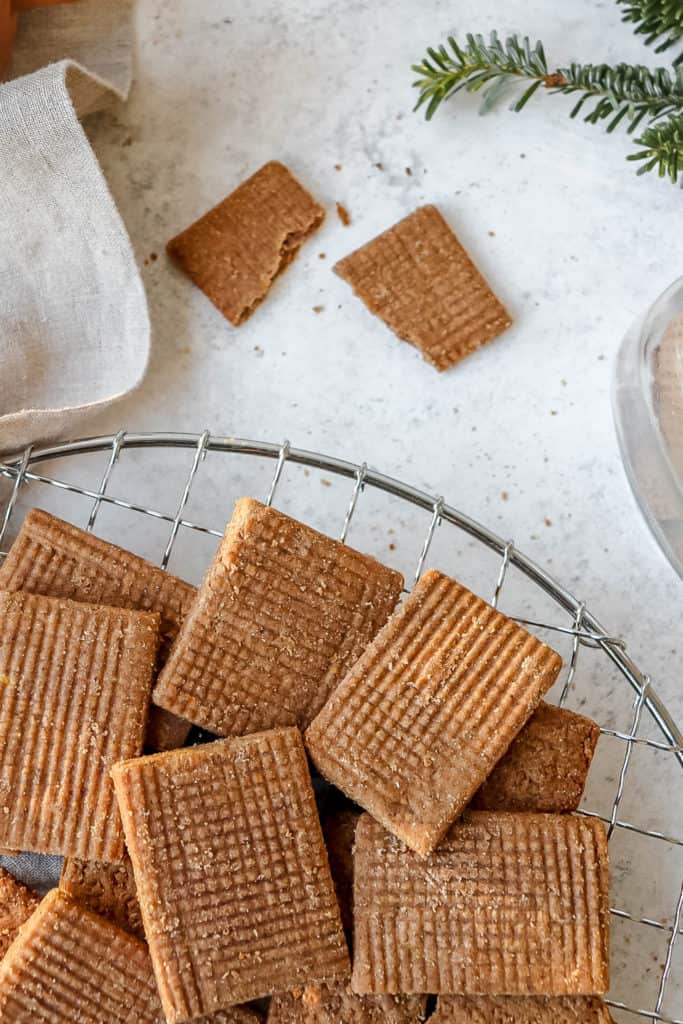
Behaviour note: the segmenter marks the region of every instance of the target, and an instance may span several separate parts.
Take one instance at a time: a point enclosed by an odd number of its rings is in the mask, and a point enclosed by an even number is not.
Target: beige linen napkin
[[[129,239],[79,118],[127,95],[131,79],[131,4],[123,0],[81,0],[74,4],[31,11],[22,16],[10,73],[32,72],[0,85],[0,453],[12,452],[29,444],[74,432],[88,414],[125,395],[142,380],[149,356],[150,330],[145,294]],[[73,60],[60,59],[72,55],[88,63],[88,71]],[[36,66],[56,57],[60,62],[35,70]]]

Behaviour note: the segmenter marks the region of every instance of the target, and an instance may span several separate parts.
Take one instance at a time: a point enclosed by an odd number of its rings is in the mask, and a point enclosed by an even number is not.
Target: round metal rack
[[[78,524],[95,531],[103,508],[120,509],[156,520],[165,529],[165,544],[159,563],[167,567],[181,536],[186,546],[199,536],[219,539],[227,512],[222,507],[219,523],[204,522],[192,513],[193,500],[202,484],[200,468],[210,452],[230,458],[220,472],[229,474],[236,460],[247,456],[273,463],[273,471],[259,497],[270,504],[277,501],[287,469],[294,466],[348,480],[344,503],[331,514],[329,500],[325,506],[325,531],[346,541],[367,493],[375,491],[397,500],[387,515],[387,527],[398,507],[412,506],[425,512],[423,536],[418,537],[410,587],[428,561],[436,537],[450,529],[470,544],[483,546],[498,558],[485,598],[497,606],[505,594],[512,570],[521,574],[536,593],[544,596],[543,612],[535,615],[527,600],[524,615],[513,616],[533,631],[549,632],[570,645],[566,668],[555,698],[558,703],[585,709],[587,696],[582,690],[582,651],[589,651],[604,661],[620,684],[613,699],[626,709],[626,729],[600,722],[603,736],[615,753],[607,768],[601,793],[610,793],[598,809],[586,804],[579,813],[603,819],[612,842],[618,836],[640,837],[648,843],[647,864],[638,856],[613,881],[613,922],[638,930],[635,940],[626,944],[614,971],[610,1004],[617,1020],[645,1019],[662,1024],[683,1024],[683,833],[672,797],[666,829],[652,828],[644,801],[642,820],[627,820],[623,813],[628,793],[644,776],[634,764],[634,753],[645,748],[674,772],[672,785],[681,785],[677,773],[683,765],[683,737],[648,676],[632,661],[626,641],[608,632],[587,605],[509,541],[437,497],[374,470],[365,463],[354,463],[283,444],[201,434],[121,433],[32,449],[0,461],[0,561],[4,556],[25,508],[33,504],[49,507],[49,494],[66,493],[81,511]],[[163,464],[165,477],[172,477],[175,454],[189,452],[189,466],[184,464],[171,508],[150,507],[136,498],[135,479],[122,494],[112,488],[116,473],[132,451],[140,453],[132,468],[135,475]],[[96,455],[104,462],[89,488],[60,476],[60,462],[77,458],[86,472]],[[666,914],[628,909],[628,896],[637,888],[655,891]],[[672,858],[681,853],[681,875],[671,868]],[[548,598],[558,617],[547,615]],[[652,1000],[641,1005],[646,987]],[[652,793],[662,783],[652,778]],[[671,1012],[672,998],[679,1004]]]

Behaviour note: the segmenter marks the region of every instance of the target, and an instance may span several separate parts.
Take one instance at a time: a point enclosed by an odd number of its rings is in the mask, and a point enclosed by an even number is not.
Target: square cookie
[[[435,206],[424,206],[337,263],[334,269],[349,284],[371,312],[380,317],[399,338],[417,347],[426,359],[440,371],[447,369],[506,330],[513,321]]]
[[[417,1024],[425,1018],[427,996],[376,995],[362,996],[353,993],[347,981],[328,986],[310,985],[286,994],[273,996],[270,1005],[268,1024]],[[354,809],[343,809],[330,814],[323,820],[323,830],[333,881],[347,938],[352,944],[353,926],[353,850],[356,826],[362,814]]]
[[[473,997],[441,996],[438,1001],[437,1010],[430,1020],[431,1024],[613,1024],[611,1014],[602,1000],[596,997],[553,998],[543,997]]]
[[[320,225],[324,218],[324,210],[281,163],[273,160],[263,166],[225,199],[167,244],[167,250],[172,257],[228,320],[236,327],[244,322],[265,297],[274,280],[294,259],[303,243]]]
[[[143,920],[166,1017],[171,1024],[301,985],[330,982],[349,975],[348,954],[320,827],[303,744],[297,729],[282,729],[119,763],[112,771],[134,871]]]
[[[472,995],[599,995],[609,988],[609,875],[606,833],[601,821],[573,816],[468,812],[430,856],[423,860],[366,814],[357,826],[354,871],[354,961],[352,988],[359,993],[420,992]]]
[[[453,580],[432,569],[424,573],[413,592],[358,659],[306,733],[307,750],[323,775],[422,855],[432,851],[511,744],[561,670],[561,659],[554,651]]]
[[[0,961],[16,936],[20,928],[31,915],[40,902],[40,897],[4,869],[0,867]]]
[[[588,774],[600,733],[600,727],[590,719],[567,710],[543,702],[513,742],[508,751],[476,794],[471,805],[474,809],[560,813],[577,810],[581,802]]]
[[[237,736],[276,727],[309,724],[334,688],[390,615],[402,591],[403,577],[372,559],[250,498],[239,500],[218,551],[154,690],[154,700],[163,707],[217,734]]]
[[[141,754],[158,642],[159,615],[84,604],[22,593],[0,592],[0,845],[8,848],[110,861],[122,858],[124,850],[123,835],[109,770],[116,761]]]
[[[48,894],[23,928],[0,965],[0,1020],[9,1024],[98,1024],[160,1024],[161,1011],[148,952],[144,944],[76,903],[55,889]]]
[[[266,1024],[421,1024],[425,1019],[427,996],[407,996],[395,995],[361,996],[354,994],[347,983],[338,983],[333,986],[308,986],[286,995],[276,995],[271,1000]]]
[[[160,616],[159,664],[163,663],[195,596],[195,588],[137,556],[72,525],[40,509],[32,509],[27,515],[5,561],[0,566],[0,590],[25,592],[86,603],[145,611],[157,612]],[[146,742],[151,749],[170,749],[183,745],[191,725],[152,705],[149,714]]]
[[[130,859],[126,854],[122,861],[111,864],[82,860],[72,857],[65,858],[59,883],[60,889],[72,898],[125,931],[141,939],[145,938]]]

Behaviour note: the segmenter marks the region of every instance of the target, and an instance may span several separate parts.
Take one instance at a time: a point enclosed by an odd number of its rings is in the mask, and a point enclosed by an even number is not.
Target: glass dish
[[[679,278],[665,291],[643,317],[637,321],[624,338],[617,357],[613,393],[613,409],[621,453],[631,487],[642,512],[653,534],[674,568],[683,578],[683,278]]]

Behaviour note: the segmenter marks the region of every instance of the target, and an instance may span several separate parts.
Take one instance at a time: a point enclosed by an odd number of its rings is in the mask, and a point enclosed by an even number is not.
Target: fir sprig
[[[482,35],[467,34],[464,46],[451,36],[446,45],[428,49],[426,58],[412,69],[419,75],[414,84],[420,92],[416,108],[424,107],[429,120],[445,100],[462,90],[482,93],[484,110],[488,108],[514,83],[526,83],[523,91],[512,104],[512,110],[520,111],[540,88],[554,93],[578,96],[570,116],[575,117],[583,113],[586,121],[593,124],[604,123],[609,133],[622,123],[632,133],[644,120],[652,126],[637,141],[644,148],[632,157],[643,161],[640,173],[657,168],[675,181],[683,167],[683,142],[681,135],[683,108],[683,66],[671,71],[665,68],[649,69],[643,65],[574,64],[551,71],[541,41],[532,46],[528,38],[509,37],[503,42],[494,31],[487,42]],[[670,117],[655,130],[653,122]]]
[[[414,84],[421,92],[415,109],[427,103],[426,116],[430,120],[443,101],[460,90],[489,92],[494,85],[498,92],[500,83],[516,79],[529,79],[532,83],[515,104],[515,109],[520,110],[541,85],[548,84],[549,74],[543,46],[539,41],[533,49],[527,37],[521,42],[517,36],[511,36],[503,43],[493,31],[488,44],[482,35],[467,34],[465,47],[461,47],[453,37],[448,38],[449,51],[443,44],[437,48],[428,48],[427,56],[421,64],[412,67],[420,77]]]
[[[501,81],[507,83],[525,79],[532,82],[512,105],[513,110],[520,111],[541,85],[555,93],[581,94],[570,115],[575,118],[593,99],[596,103],[586,115],[587,122],[594,123],[610,118],[607,128],[610,132],[626,117],[632,130],[645,118],[653,119],[683,109],[683,67],[671,72],[665,68],[651,70],[642,65],[574,64],[550,72],[542,43],[538,42],[532,47],[528,38],[508,37],[504,44],[494,31],[488,43],[483,36],[468,34],[464,48],[451,36],[446,47],[428,48],[428,57],[412,69],[420,76],[414,84],[420,91],[416,109],[427,103],[426,116],[429,120],[444,100],[460,90],[489,93],[493,88],[498,93]]]
[[[644,35],[647,46],[657,43],[655,52],[662,52],[683,41],[683,5],[680,0],[617,0],[618,4],[624,8],[623,21],[635,24],[635,33]],[[674,61],[674,67],[683,63],[683,51]]]
[[[661,177],[668,177],[675,184],[683,173],[683,116],[676,116],[649,126],[636,141],[643,149],[628,156],[629,160],[642,162],[637,174],[642,174],[656,169]]]

